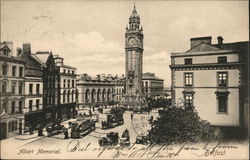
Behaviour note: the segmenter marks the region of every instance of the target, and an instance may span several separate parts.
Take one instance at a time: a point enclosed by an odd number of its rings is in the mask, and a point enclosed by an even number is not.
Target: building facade
[[[40,63],[42,67],[43,71],[42,77],[43,83],[43,109],[45,116],[45,124],[53,122],[57,119],[59,118],[58,115],[59,106],[60,98],[60,94],[59,90],[60,86],[59,79],[60,79],[59,68],[56,66],[52,52],[37,52],[34,54],[32,54],[32,57]]]
[[[163,90],[164,80],[156,77],[155,74],[156,73],[152,73],[146,72],[148,73],[143,73],[142,79],[143,85],[143,91],[146,98],[150,98],[149,97],[153,98],[159,96],[163,96]]]
[[[80,106],[101,105],[109,105],[114,104],[120,100],[122,96],[122,92],[124,92],[124,80],[114,77],[110,75],[105,76],[104,74],[98,75],[96,77],[92,77],[86,74],[83,74],[78,76],[77,81],[77,85],[79,104]]]
[[[36,60],[32,57],[31,50],[31,46],[28,42],[28,44],[23,44],[23,49],[18,49],[17,51],[20,58],[26,62],[25,65],[25,90],[24,94],[25,94],[24,110],[25,130],[26,132],[30,128],[36,129],[37,128],[44,125],[44,118],[45,116],[43,110],[43,78],[42,80],[43,72],[42,65]]]
[[[218,44],[212,44],[211,41],[212,37],[191,38],[191,49],[185,52],[171,54],[171,81],[172,99],[173,105],[193,105],[202,119],[209,121],[212,125],[219,126],[239,126],[243,124],[244,115],[243,112],[242,98],[240,97],[242,88],[242,78],[244,62],[241,60],[242,52],[243,50],[235,47],[241,45],[248,47],[249,42],[231,43],[224,44],[222,37],[218,37]]]
[[[3,139],[15,136],[23,133],[24,125],[24,117],[23,112],[25,100],[24,91],[25,79],[24,75],[25,69],[25,62],[18,57],[14,56],[13,49],[13,42],[4,42],[0,44],[0,100],[0,139]]]
[[[71,66],[65,65],[64,63],[64,59],[58,56],[54,56],[55,63],[56,65],[59,69],[60,75],[59,82],[60,86],[59,90],[60,96],[59,94],[60,99],[59,102],[58,115],[59,119],[65,120],[68,119],[73,118],[73,117],[76,113],[77,99],[76,94],[77,96],[76,81],[76,68]]]
[[[121,77],[121,78],[116,77],[114,80],[114,101],[118,103],[119,102],[121,101],[125,92],[124,87],[125,89],[125,77]]]

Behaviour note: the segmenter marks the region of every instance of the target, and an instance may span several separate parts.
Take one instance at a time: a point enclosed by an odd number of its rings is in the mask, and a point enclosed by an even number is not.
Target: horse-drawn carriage
[[[120,139],[120,145],[124,145],[122,146],[126,145],[130,145],[130,140],[129,131],[126,129],[123,133]]]
[[[47,134],[48,137],[55,135],[59,135],[57,134],[63,133],[64,129],[64,126],[59,123],[53,123],[48,125],[47,126],[46,128]]]
[[[102,146],[112,145],[113,146],[118,144],[118,139],[119,137],[117,132],[111,132],[107,134],[106,137],[103,137],[98,140],[99,145]]]

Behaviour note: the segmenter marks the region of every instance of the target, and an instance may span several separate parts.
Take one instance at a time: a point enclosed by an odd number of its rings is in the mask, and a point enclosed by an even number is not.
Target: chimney
[[[218,45],[222,45],[223,43],[223,38],[220,36],[217,37],[218,43]]]
[[[27,43],[23,44],[23,55],[31,55],[31,47],[30,43]]]
[[[17,51],[17,56],[21,56],[22,53],[22,49],[18,47],[17,46],[16,53]]]
[[[202,37],[192,38],[190,39],[191,45],[191,49],[201,44],[201,43],[205,43],[211,45],[211,41],[212,37],[210,36],[208,37]]]

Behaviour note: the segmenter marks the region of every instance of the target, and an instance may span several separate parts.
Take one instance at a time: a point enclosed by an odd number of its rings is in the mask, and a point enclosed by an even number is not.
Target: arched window
[[[111,91],[112,90],[108,89],[107,96],[107,101],[110,101],[111,99]]]
[[[107,90],[103,89],[102,98],[103,101],[106,101],[106,91]]]
[[[85,93],[85,102],[89,102],[90,90],[88,88]]]
[[[98,89],[97,94],[97,101],[100,101],[101,95],[101,91],[102,90]]]
[[[95,99],[96,91],[97,90],[93,89],[91,95],[91,101],[94,102],[95,102]]]

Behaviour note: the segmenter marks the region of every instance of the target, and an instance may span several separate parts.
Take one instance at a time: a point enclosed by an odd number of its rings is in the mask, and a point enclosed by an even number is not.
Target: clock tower
[[[125,39],[125,51],[126,61],[125,65],[126,85],[126,92],[121,103],[129,108],[135,108],[139,106],[141,107],[145,105],[146,103],[145,98],[143,98],[142,91],[142,71],[143,65],[142,67],[143,57],[143,37],[144,39],[142,26],[140,24],[140,17],[137,13],[135,5],[134,8],[131,15],[130,14],[129,23],[127,27],[126,26]]]

